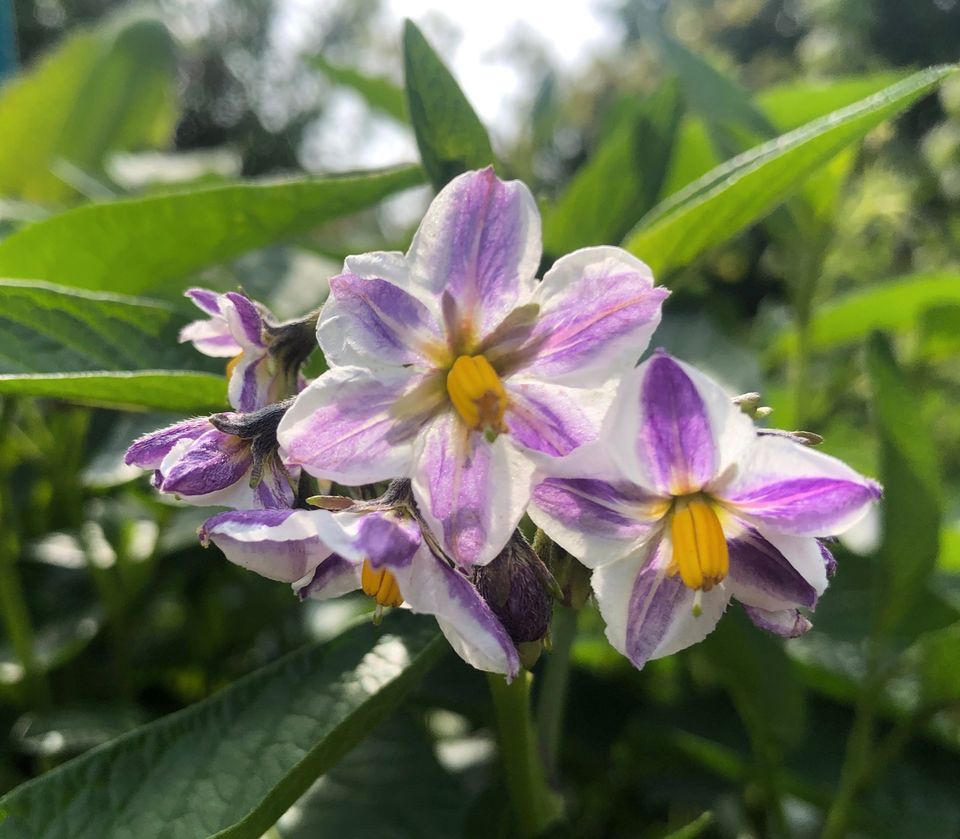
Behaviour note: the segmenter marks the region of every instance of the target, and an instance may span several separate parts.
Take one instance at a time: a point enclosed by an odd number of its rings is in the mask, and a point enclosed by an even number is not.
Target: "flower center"
[[[386,569],[377,570],[373,568],[369,560],[364,560],[361,571],[361,586],[364,594],[375,598],[378,608],[387,606],[394,607],[400,606],[403,602],[403,598],[400,592],[395,576]]]
[[[498,433],[505,433],[507,429],[503,421],[505,410],[507,406],[507,394],[497,373],[484,355],[469,356],[461,355],[454,362],[447,376],[446,387],[451,401],[460,416],[469,427],[476,430],[488,430]]]
[[[671,518],[671,534],[673,545],[673,556],[667,573],[673,576],[679,574],[683,583],[691,589],[709,591],[727,575],[729,568],[729,552],[719,519],[711,503],[700,493],[677,497]]]

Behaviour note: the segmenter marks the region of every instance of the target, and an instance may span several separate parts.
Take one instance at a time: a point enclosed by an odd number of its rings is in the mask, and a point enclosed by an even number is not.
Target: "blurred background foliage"
[[[824,449],[887,483],[884,512],[834,548],[840,568],[807,636],[784,643],[759,634],[734,612],[705,643],[638,672],[607,646],[596,610],[584,609],[573,649],[566,730],[554,779],[568,802],[557,836],[797,836],[958,837],[960,828],[960,252],[960,80],[953,76],[895,123],[885,122],[819,169],[793,198],[749,229],[659,275],[674,291],[658,341],[739,391],[760,390],[777,426],[822,433]],[[206,513],[159,498],[120,458],[131,438],[178,417],[176,395],[138,413],[109,408],[130,402],[106,385],[102,396],[63,401],[63,385],[4,386],[0,416],[0,544],[4,633],[0,647],[0,792],[128,731],[200,700],[306,642],[332,637],[366,606],[356,601],[297,605],[287,588],[247,573],[197,546],[195,532]],[[7,237],[68,209],[128,196],[233,184],[239,177],[315,174],[417,159],[402,89],[400,21],[377,0],[329,2],[295,18],[299,36],[289,38],[291,4],[272,0],[167,0],[136,8],[107,0],[15,0],[15,54],[0,45],[0,235]],[[571,72],[530,28],[511,29],[498,47],[520,80],[503,125],[489,125],[503,173],[528,181],[544,210],[545,263],[575,246],[620,242],[647,211],[726,159],[883,88],[921,67],[958,58],[960,7],[954,0],[613,0],[594,9],[609,31],[606,48]],[[344,253],[405,246],[429,197],[425,187],[376,203],[420,177],[402,175],[345,218],[317,213],[217,250],[216,204],[165,239],[144,222],[142,252],[210,251],[178,262],[154,285],[136,284],[136,255],[118,250],[110,274],[98,275],[78,250],[65,262],[40,244],[0,242],[0,275],[60,282],[73,271],[81,288],[151,294],[137,324],[154,324],[126,366],[97,344],[94,326],[57,349],[27,336],[31,316],[50,303],[12,285],[0,289],[0,373],[189,368],[212,408],[221,397],[210,366],[175,345],[176,327],[191,315],[179,295],[190,284],[244,288],[287,317],[320,303]],[[393,717],[310,791],[272,830],[281,836],[507,836],[489,710],[481,677],[448,655]],[[438,5],[420,21],[442,56],[456,51],[457,14]],[[64,328],[75,329],[84,315],[67,312]]]

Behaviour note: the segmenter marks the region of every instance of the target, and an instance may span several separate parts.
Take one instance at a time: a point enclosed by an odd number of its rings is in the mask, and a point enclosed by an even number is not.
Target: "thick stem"
[[[552,628],[552,646],[545,662],[537,712],[540,751],[547,777],[556,784],[556,770],[565,714],[572,645],[575,638],[579,611],[560,605],[555,610]]]
[[[488,674],[488,681],[494,704],[498,733],[498,741],[506,785],[517,823],[517,835],[523,839],[540,835],[560,814],[559,799],[550,790],[545,779],[543,767],[538,756],[530,713],[530,689],[533,676],[527,671],[522,671],[510,685],[498,674]]]

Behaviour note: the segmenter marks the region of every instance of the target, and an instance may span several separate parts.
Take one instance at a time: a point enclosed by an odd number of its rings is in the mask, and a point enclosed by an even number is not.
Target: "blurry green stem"
[[[576,634],[578,611],[559,604],[555,610],[552,628],[552,645],[545,662],[537,712],[540,751],[547,777],[554,782],[564,720],[572,645]]]
[[[530,689],[533,675],[523,669],[510,685],[499,674],[488,674],[488,682],[493,700],[498,732],[498,742],[506,785],[517,823],[517,835],[523,839],[536,836],[544,831],[560,814],[558,799],[550,790],[545,779],[543,767],[538,756],[530,713]]]
[[[797,311],[797,339],[793,367],[793,420],[792,424],[795,428],[804,429],[807,418],[807,407],[809,400],[809,366],[810,344],[810,323],[809,312],[803,312]]]

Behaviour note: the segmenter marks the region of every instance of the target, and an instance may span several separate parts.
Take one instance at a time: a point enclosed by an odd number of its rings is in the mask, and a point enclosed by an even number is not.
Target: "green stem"
[[[523,839],[536,836],[544,831],[560,814],[559,800],[550,790],[545,779],[543,767],[538,756],[530,713],[530,690],[533,676],[523,669],[510,685],[502,676],[488,673],[488,682],[493,700],[498,731],[498,742],[507,790],[517,822],[517,835]]]
[[[552,628],[552,646],[545,662],[537,712],[540,751],[547,777],[555,782],[566,703],[572,645],[575,637],[579,612],[559,604],[555,610]]]

